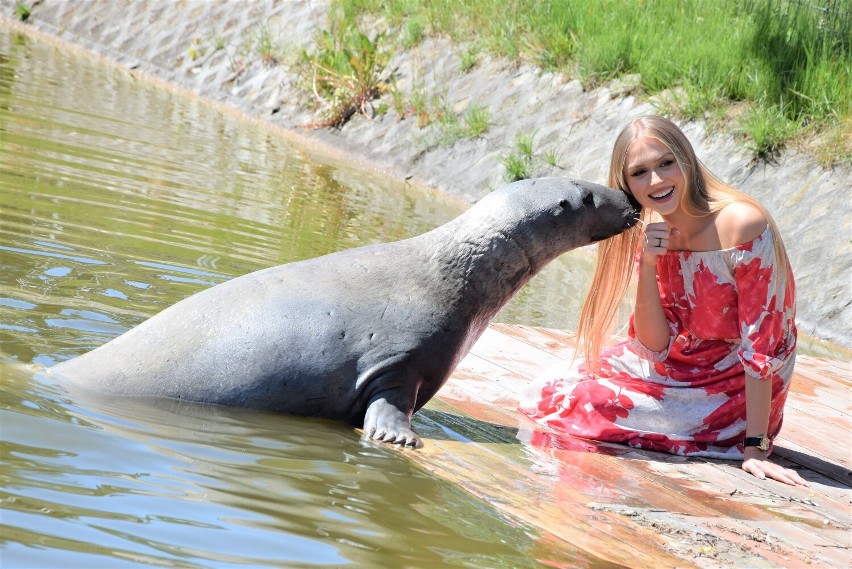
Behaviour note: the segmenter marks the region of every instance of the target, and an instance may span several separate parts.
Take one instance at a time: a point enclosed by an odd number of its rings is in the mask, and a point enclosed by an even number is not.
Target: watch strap
[[[743,441],[743,447],[756,447],[763,451],[768,450],[770,441],[766,435],[759,435],[761,436],[749,437],[745,437]]]

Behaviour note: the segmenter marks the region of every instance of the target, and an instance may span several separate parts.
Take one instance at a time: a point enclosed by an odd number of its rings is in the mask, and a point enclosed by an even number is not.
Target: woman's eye
[[[665,160],[659,165],[662,167],[667,167],[672,165],[673,164],[673,160]]]
[[[645,172],[645,170],[637,170],[631,173],[632,178],[633,177],[638,177],[644,174]]]

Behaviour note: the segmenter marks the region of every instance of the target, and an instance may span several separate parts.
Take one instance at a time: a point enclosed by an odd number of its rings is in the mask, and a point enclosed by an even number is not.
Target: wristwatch
[[[756,447],[760,450],[764,452],[769,451],[770,439],[765,434],[761,435],[752,437],[745,437],[743,443],[743,447]]]

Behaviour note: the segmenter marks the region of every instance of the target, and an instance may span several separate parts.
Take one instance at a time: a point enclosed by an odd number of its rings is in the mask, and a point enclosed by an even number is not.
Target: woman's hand
[[[649,223],[645,226],[644,237],[644,247],[641,256],[642,261],[655,265],[657,260],[658,256],[665,254],[668,250],[670,234],[670,228],[668,224],[664,222]]]
[[[785,468],[770,461],[761,450],[752,447],[747,447],[744,452],[744,459],[742,465],[742,469],[760,479],[770,478],[783,483],[794,486],[808,486],[808,483],[794,470]]]

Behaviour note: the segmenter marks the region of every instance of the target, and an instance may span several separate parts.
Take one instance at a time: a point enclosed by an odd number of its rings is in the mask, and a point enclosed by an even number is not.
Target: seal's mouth
[[[638,224],[641,217],[642,207],[633,195],[627,192],[624,192],[628,200],[630,209],[624,212],[624,224],[621,230],[612,234],[598,235],[591,236],[591,242],[596,242],[607,239],[620,232],[631,228]]]
[[[632,209],[627,219],[625,229],[628,229],[636,225],[639,221],[641,217],[642,207],[636,198],[629,192],[625,192],[629,202]]]

